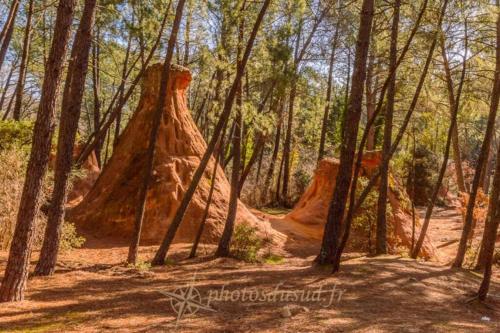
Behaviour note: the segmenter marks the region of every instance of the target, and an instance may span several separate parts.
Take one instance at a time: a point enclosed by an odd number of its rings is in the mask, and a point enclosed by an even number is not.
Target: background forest
[[[359,2],[328,4],[318,1],[274,1],[266,15],[243,79],[243,95],[242,160],[251,170],[242,194],[252,205],[281,204],[291,206],[308,184],[319,155],[337,157],[353,64]],[[394,163],[398,163],[396,170],[405,176],[404,166],[415,138],[418,151],[430,159],[440,159],[444,151],[449,117],[449,79],[456,87],[460,77],[464,38],[464,18],[467,22],[467,35],[470,51],[458,119],[458,144],[463,161],[473,167],[479,151],[487,121],[494,66],[495,11],[488,1],[452,1],[443,23],[443,33],[436,51],[413,118]],[[105,163],[112,153],[113,143],[136,108],[140,87],[136,79],[143,67],[160,61],[164,55],[173,17],[172,5],[165,1],[101,1],[98,6],[91,56],[91,69],[87,76],[78,135],[78,142],[85,142],[118,104],[121,110],[97,148],[100,163]],[[244,30],[248,30],[259,8],[258,3],[249,2],[242,12],[238,1],[188,1],[175,48],[174,62],[188,67],[193,73],[194,81],[189,90],[190,109],[205,138],[210,137],[235,71],[238,22],[244,17]],[[2,66],[0,106],[3,120],[22,120],[28,129],[36,114],[47,56],[49,51],[56,7],[51,1],[34,1],[21,4],[16,20],[11,43]],[[399,69],[394,124],[396,132],[412,98],[431,40],[437,13],[437,3],[431,1],[422,21],[420,29]],[[375,108],[376,98],[387,75],[392,9],[392,4],[382,2],[376,8],[367,74],[364,104],[369,113]],[[402,5],[399,39],[405,41],[412,28],[422,4],[418,1]],[[382,144],[384,118],[382,113],[376,121],[367,149],[379,149]],[[157,48],[153,49],[166,14],[167,20]],[[6,2],[0,7],[6,19],[10,6]],[[16,124],[10,122],[1,124],[5,131]],[[367,117],[365,112],[362,121],[365,125]],[[445,67],[443,51],[448,60]],[[490,169],[494,159],[490,154]]]

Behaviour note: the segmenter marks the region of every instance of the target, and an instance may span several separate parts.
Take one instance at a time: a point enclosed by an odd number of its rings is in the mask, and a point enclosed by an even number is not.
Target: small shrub
[[[269,264],[280,264],[284,263],[284,258],[281,256],[274,254],[270,253],[270,254],[265,255],[263,259],[264,263]]]
[[[16,148],[24,151],[28,151],[31,145],[32,133],[34,122],[30,121],[18,121],[10,120],[8,121],[0,121],[0,150],[5,150],[12,149]]]
[[[60,251],[67,251],[75,248],[79,248],[85,243],[85,238],[77,234],[75,225],[73,223],[65,222],[63,224],[60,245]]]
[[[258,252],[262,247],[263,243],[257,234],[257,229],[247,224],[238,224],[235,228],[231,243],[231,251],[234,257],[241,260],[248,262],[258,262]]]
[[[5,150],[0,149],[0,182],[3,186],[0,190],[0,249],[5,250],[9,248],[11,243],[15,228],[19,204],[22,192],[28,157],[28,152],[23,150],[12,148]],[[75,226],[71,223],[65,222],[63,225],[60,246],[60,250],[65,251],[74,248],[80,248],[86,239],[77,235]],[[46,223],[46,216],[40,211],[36,218],[34,237],[34,248],[39,249],[42,245]],[[43,185],[40,200],[44,203],[50,192],[49,185],[51,181],[52,174],[49,174]]]
[[[135,264],[129,264],[128,266],[129,268],[133,268],[139,271],[149,271],[151,267],[151,263],[143,261],[140,261]]]

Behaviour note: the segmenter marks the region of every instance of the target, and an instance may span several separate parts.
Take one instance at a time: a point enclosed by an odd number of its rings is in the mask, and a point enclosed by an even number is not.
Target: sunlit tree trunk
[[[221,114],[218,122],[215,127],[214,132],[205,152],[194,174],[190,184],[173,219],[161,244],[152,261],[152,265],[160,265],[164,264],[167,253],[178,229],[182,221],[188,206],[211,158],[218,140],[226,123],[229,119],[236,95],[238,87],[242,78],[259,29],[271,0],[265,0],[259,13],[247,43],[240,65],[237,70],[233,83],[229,91]]]
[[[0,70],[2,66],[5,59],[6,54],[10,44],[15,25],[15,22],[17,15],[20,2],[19,0],[13,0],[10,8],[8,16],[5,21],[4,25],[0,34]]]
[[[371,31],[374,12],[374,0],[363,0],[360,16],[360,22],[356,46],[353,77],[347,112],[345,116],[345,126],[341,145],[340,162],[338,173],[336,179],[336,184],[329,208],[327,220],[324,231],[321,249],[317,259],[320,264],[332,263],[337,250],[341,227],[352,176],[354,156],[356,147],[358,130],[362,109],[363,88],[365,83],[367,59],[370,42]]]
[[[176,12],[169,40],[161,77],[159,98],[156,105],[151,129],[146,157],[147,162],[144,171],[144,176],[143,181],[139,190],[138,200],[135,213],[135,218],[134,231],[129,249],[127,261],[130,264],[136,264],[142,229],[147,195],[152,176],[156,149],[156,143],[162,115],[166,101],[166,93],[170,77],[170,72],[174,48],[177,40],[177,36],[186,0],[179,0],[177,5]]]
[[[97,0],[86,0],[84,5],[83,12],[73,46],[64,88],[59,130],[56,160],[54,186],[44,239],[38,263],[35,270],[36,275],[53,275],[55,268],[58,254],[67,195],[68,182],[72,166],[74,145],[79,121],[89,59]]]
[[[23,42],[23,48],[20,67],[17,85],[16,90],[16,96],[15,103],[13,111],[13,119],[19,121],[21,118],[22,102],[23,98],[25,81],[26,74],[27,72],[28,60],[30,52],[30,48],[32,29],[31,30],[32,21],[34,0],[30,0],[28,4],[25,31]]]
[[[385,163],[390,152],[392,141],[392,131],[394,112],[395,97],[396,91],[396,78],[397,50],[399,23],[401,0],[395,0],[394,5],[394,10],[391,34],[390,53],[389,58],[390,67],[393,73],[390,79],[387,94],[387,103],[384,121],[384,133],[382,155],[382,163],[380,169],[381,176],[380,180],[377,213],[376,236],[376,254],[383,254],[387,253],[387,204],[389,181],[389,163]]]
[[[19,207],[16,226],[9,254],[9,258],[0,290],[0,301],[19,301],[23,299],[27,281],[29,264],[33,242],[35,219],[39,211],[39,202],[42,183],[46,173],[49,159],[52,138],[55,125],[55,106],[60,84],[64,61],[71,32],[71,27],[76,0],[59,1],[54,30],[54,35],[45,73],[38,113],[33,132],[32,148],[27,168],[25,181]]]

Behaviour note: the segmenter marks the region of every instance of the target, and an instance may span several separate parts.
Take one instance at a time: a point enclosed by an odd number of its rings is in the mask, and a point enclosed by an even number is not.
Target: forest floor
[[[308,248],[273,262],[251,264],[229,259],[215,259],[209,256],[214,247],[201,245],[199,258],[186,260],[189,249],[188,244],[175,244],[168,266],[150,268],[145,264],[132,269],[123,264],[127,251],[127,245],[89,241],[85,248],[62,253],[56,274],[51,277],[30,278],[25,302],[0,304],[0,332],[100,332],[104,331],[121,332],[388,332],[500,332],[500,272],[496,272],[491,291],[492,296],[486,305],[470,299],[480,284],[481,276],[468,270],[451,269],[447,263],[456,249],[461,223],[459,212],[452,209],[439,209],[431,225],[430,234],[434,237],[439,256],[439,262],[423,262],[395,256],[372,257],[351,254],[343,261],[340,274],[331,275],[328,268],[311,266],[316,249]],[[140,258],[150,259],[154,253],[156,246],[145,246],[140,249]],[[0,270],[4,269],[7,257],[7,252],[0,252]],[[178,320],[179,306],[188,305]],[[189,300],[185,304],[178,299]],[[38,253],[34,253],[34,264]]]

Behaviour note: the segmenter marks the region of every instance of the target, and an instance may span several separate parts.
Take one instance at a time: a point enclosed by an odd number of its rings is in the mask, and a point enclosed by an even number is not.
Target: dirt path
[[[433,214],[428,231],[433,243],[437,250],[438,261],[444,264],[451,264],[451,263],[455,257],[457,251],[463,225],[461,212],[457,208],[451,207],[436,207]],[[419,208],[418,212],[423,222],[425,214],[425,208]]]
[[[100,332],[104,331],[121,332],[322,332],[491,332],[500,330],[498,303],[493,303],[491,308],[475,303],[466,303],[479,284],[480,278],[466,270],[452,270],[436,263],[426,263],[390,256],[378,258],[359,257],[344,262],[341,274],[331,276],[328,269],[311,267],[311,258],[286,258],[282,264],[247,264],[228,259],[216,259],[206,256],[193,260],[185,260],[189,246],[176,244],[170,266],[139,270],[127,268],[122,263],[127,251],[126,247],[79,249],[63,255],[56,274],[50,278],[31,278],[25,302],[0,305],[0,331],[17,332]],[[170,297],[164,296],[164,292],[177,293],[192,284],[196,289],[195,301],[206,304],[210,295],[226,290],[226,299],[211,300],[210,310],[199,309],[195,314],[183,318],[176,324],[177,313],[173,310]],[[141,247],[141,258],[148,259],[152,257],[155,247]],[[320,295],[319,299],[293,299],[295,294],[302,291],[311,295]],[[265,301],[250,301],[250,290],[264,296]],[[0,264],[3,271],[7,254],[0,254]],[[492,292],[500,295],[500,285],[495,281]],[[210,253],[211,247],[203,246],[200,253]],[[329,304],[334,286],[333,301]],[[486,315],[491,321],[482,320]]]
[[[392,256],[372,258],[359,254],[350,254],[346,256],[339,274],[331,275],[328,268],[311,266],[316,251],[296,233],[289,234],[289,247],[281,261],[263,264],[250,264],[228,259],[214,259],[210,255],[214,250],[214,246],[200,245],[201,258],[186,260],[189,249],[188,244],[175,244],[168,266],[150,268],[145,264],[136,269],[123,264],[127,251],[127,244],[91,239],[84,248],[62,254],[56,274],[50,277],[30,279],[25,301],[13,304],[0,304],[0,332],[7,332],[239,332],[500,332],[500,278],[496,272],[491,291],[493,296],[487,305],[468,301],[477,289],[481,279],[481,275],[465,270],[450,269],[448,263],[455,253],[461,227],[461,216],[456,210],[438,209],[430,225],[430,232],[440,255],[440,262],[423,262]],[[139,255],[144,260],[150,260],[154,253],[156,246],[142,246]],[[7,257],[7,252],[0,252],[0,271],[4,269]],[[183,304],[192,304],[185,311],[178,322],[179,310]],[[180,299],[189,299],[191,303],[182,303]],[[287,226],[275,225],[285,231]],[[34,254],[33,266],[38,254]]]

